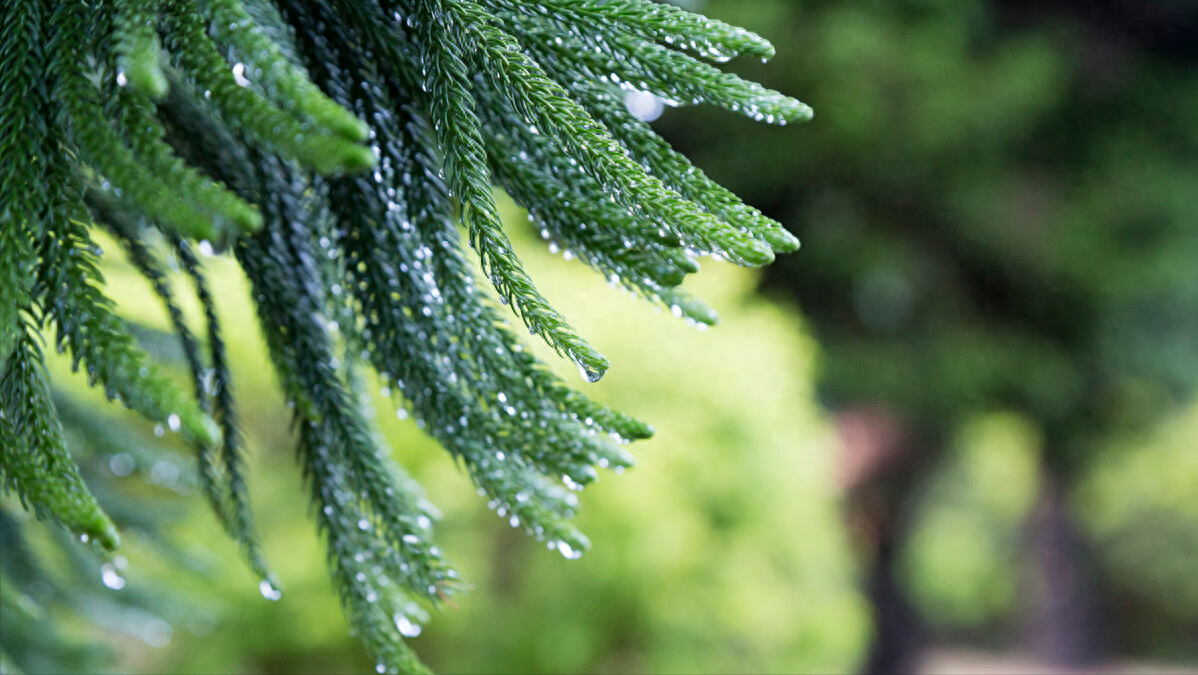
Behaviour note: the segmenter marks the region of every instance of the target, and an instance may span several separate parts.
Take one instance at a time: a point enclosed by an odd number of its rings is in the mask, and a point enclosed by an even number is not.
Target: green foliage
[[[48,513],[84,538],[95,538],[104,548],[115,549],[120,540],[113,525],[97,504],[80,477],[77,468],[67,451],[47,386],[41,354],[31,335],[25,334],[10,356],[0,382],[0,399],[4,414],[0,422],[0,440],[5,450],[0,459],[6,490],[13,490],[40,515]]]
[[[1019,578],[1019,542],[1026,536],[1023,527],[1036,502],[1039,483],[1039,439],[1026,421],[1010,415],[994,415],[968,423],[954,440],[946,465],[936,472],[918,506],[919,512],[910,541],[904,547],[901,572],[921,611],[937,628],[973,629],[979,632],[999,626],[1017,609],[1020,584],[1027,581]]]
[[[35,1],[6,5],[0,20],[0,297],[5,384],[3,478],[23,499],[78,531],[113,545],[115,535],[73,471],[49,401],[36,340],[54,327],[57,346],[111,398],[179,434],[197,451],[202,489],[273,600],[280,594],[253,535],[227,354],[199,252],[229,248],[248,277],[261,328],[293,416],[297,448],[345,612],[382,672],[423,668],[399,638],[422,612],[454,594],[460,583],[430,536],[436,513],[415,483],[387,458],[363,396],[363,371],[370,368],[405,398],[404,408],[455,457],[501,516],[573,559],[589,544],[573,524],[578,490],[597,479],[599,468],[627,468],[632,458],[620,445],[652,435],[651,429],[568,388],[521,344],[476,282],[455,226],[462,222],[487,278],[529,329],[595,381],[609,365],[535,288],[498,216],[492,186],[505,186],[544,222],[549,235],[606,276],[694,321],[714,324],[714,313],[676,288],[704,254],[755,267],[798,245],[791,235],[708,180],[618,105],[622,88],[636,88],[677,102],[710,103],[777,125],[811,118],[809,107],[709,65],[742,54],[768,59],[774,48],[752,33],[646,0],[529,2],[509,0],[240,1],[236,0]],[[185,396],[152,364],[112,308],[99,267],[94,226],[108,228],[165,305],[192,373],[193,397]],[[203,311],[206,340],[193,335],[163,268],[166,255],[190,275]]]
[[[1083,475],[1075,491],[1079,517],[1085,528],[1106,553],[1101,563],[1113,584],[1141,603],[1148,602],[1165,609],[1169,618],[1185,620],[1192,626],[1198,618],[1198,585],[1190,571],[1198,549],[1198,455],[1193,451],[1198,424],[1198,410],[1191,410],[1160,431],[1120,438],[1109,444],[1102,457]],[[1182,644],[1188,645],[1189,639],[1178,635]],[[1141,616],[1129,611],[1131,621]]]
[[[1114,620],[1104,627],[1104,649],[1159,653],[1168,642],[1193,659],[1193,583],[1181,572],[1194,557],[1193,424],[1181,425],[1167,450],[1152,429],[1192,404],[1198,387],[1198,167],[1198,61],[1194,2],[1161,5],[1155,18],[1117,3],[908,0],[849,3],[818,0],[707,0],[703,11],[738,24],[771,27],[770,39],[803,48],[783,50],[768,68],[746,63],[743,73],[781,90],[801,90],[824,114],[820,122],[791,142],[772,130],[696,109],[665,115],[656,127],[716,179],[792,227],[805,243],[804,255],[781,259],[767,271],[766,289],[796,298],[823,350],[817,389],[830,407],[884,406],[932,441],[885,469],[883,497],[921,505],[906,555],[908,589],[931,622],[975,629],[974,643],[1018,639],[1007,627],[1039,596],[1028,592],[1004,600],[1020,573],[1012,520],[982,502],[982,495],[954,449],[939,471],[930,457],[980,416],[1015,413],[1036,431],[1039,458],[1062,480],[1082,482],[1067,514],[1088,526],[1082,565],[1093,555],[1095,607]],[[1015,494],[1019,484],[988,477],[981,483]],[[900,507],[894,528],[905,533],[908,510]],[[770,172],[751,170],[764,160]]]
[[[945,438],[973,416],[999,409],[1026,415],[1046,433],[1046,459],[1067,472],[1086,464],[1096,438],[1118,430],[1151,424],[1198,392],[1198,258],[1197,191],[1198,118],[1185,112],[1198,98],[1198,72],[1192,58],[1167,59],[1130,39],[1111,56],[1127,66],[1116,75],[1092,59],[1110,37],[1076,22],[1090,14],[1084,3],[1070,3],[1069,19],[1045,9],[1043,20],[1027,21],[1005,3],[910,0],[856,4],[778,0],[709,0],[704,10],[725,19],[777,27],[773,37],[804,45],[802,50],[786,50],[767,68],[745,69],[775,87],[800,90],[830,113],[794,146],[767,128],[735,127],[703,109],[664,119],[662,128],[714,175],[776,217],[785,217],[807,246],[805,253],[772,266],[768,283],[798,299],[827,355],[821,376],[820,394],[831,404],[884,403],[922,431]],[[1180,38],[1192,44],[1193,8],[1172,7]],[[685,133],[669,133],[677,120],[685,120]],[[764,158],[771,172],[749,170]]]

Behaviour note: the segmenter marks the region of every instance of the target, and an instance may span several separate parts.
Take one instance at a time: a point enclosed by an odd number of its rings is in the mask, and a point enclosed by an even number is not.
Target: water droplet
[[[233,66],[232,71],[233,76],[236,83],[237,84],[242,87],[248,87],[251,81],[245,76],[246,67],[244,63],[238,62]]]
[[[112,455],[109,460],[109,469],[116,476],[121,477],[130,475],[135,468],[135,460],[127,453],[122,452]]]
[[[582,550],[576,550],[564,541],[559,541],[557,544],[558,551],[567,559],[574,560],[581,558],[582,554]]]
[[[114,565],[110,563],[106,563],[101,566],[101,579],[104,585],[109,588],[115,590],[120,590],[126,585],[126,581],[117,571]]]
[[[411,621],[406,615],[400,614],[394,616],[395,625],[402,636],[411,638],[419,636],[422,631],[422,627],[418,624]]]
[[[140,638],[147,644],[151,646],[160,648],[165,646],[170,643],[173,633],[172,627],[165,621],[161,619],[155,618],[145,624],[144,628],[140,634]]]
[[[603,373],[598,371],[589,369],[584,365],[580,364],[578,365],[581,376],[589,382],[594,383],[599,381],[602,377]]]
[[[259,582],[259,590],[262,596],[268,600],[273,601],[278,601],[281,597],[281,593],[269,580],[264,579]]]

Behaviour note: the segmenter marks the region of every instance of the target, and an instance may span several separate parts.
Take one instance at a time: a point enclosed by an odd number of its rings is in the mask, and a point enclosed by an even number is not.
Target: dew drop
[[[247,87],[250,85],[250,81],[245,75],[246,68],[245,64],[239,62],[234,65],[232,69],[232,74],[237,85],[243,87]]]
[[[122,452],[113,455],[109,460],[109,469],[116,476],[121,477],[130,475],[135,468],[135,460],[127,453]]]
[[[173,633],[172,627],[165,621],[161,619],[155,618],[146,623],[139,636],[145,643],[153,647],[161,648],[170,643]]]
[[[422,631],[422,627],[418,624],[413,622],[406,616],[402,614],[396,614],[394,617],[395,625],[402,636],[411,638],[419,636]]]
[[[582,551],[573,549],[569,544],[561,540],[557,545],[557,549],[566,559],[573,560],[579,559],[582,555]]]
[[[581,376],[589,382],[594,383],[599,381],[602,377],[603,373],[596,370],[592,370],[581,364],[578,365]]]
[[[109,588],[115,590],[120,590],[126,585],[126,581],[117,571],[114,565],[110,563],[106,563],[101,566],[101,579],[104,585]]]
[[[281,592],[269,581],[264,579],[259,582],[259,591],[264,598],[271,601],[278,601],[281,597]]]

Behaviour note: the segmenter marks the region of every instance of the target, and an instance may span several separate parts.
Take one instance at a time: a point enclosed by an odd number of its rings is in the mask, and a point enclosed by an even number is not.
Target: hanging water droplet
[[[591,383],[597,382],[602,378],[603,373],[596,370],[589,369],[584,364],[578,364],[580,373],[584,379]]]
[[[576,550],[564,541],[559,541],[557,544],[558,551],[567,559],[574,560],[581,558],[582,554],[582,550]]]
[[[103,584],[107,587],[114,590],[120,590],[126,585],[126,581],[117,571],[114,565],[110,563],[106,563],[101,566],[101,579]]]
[[[395,614],[394,619],[398,631],[405,637],[411,638],[419,636],[422,632],[422,626],[411,621],[406,615],[400,614]]]
[[[271,601],[278,601],[281,597],[281,591],[276,588],[269,580],[264,579],[259,582],[259,591],[264,598]]]

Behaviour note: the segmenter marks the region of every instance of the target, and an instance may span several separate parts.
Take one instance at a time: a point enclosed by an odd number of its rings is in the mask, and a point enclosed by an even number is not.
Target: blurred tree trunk
[[[843,444],[841,483],[846,495],[846,516],[856,537],[861,557],[867,561],[866,593],[872,606],[874,632],[868,654],[862,666],[862,672],[883,675],[915,672],[927,642],[926,631],[898,576],[899,558],[911,530],[912,518],[925,478],[940,455],[940,444],[914,432],[887,409],[879,407],[858,407],[841,413],[837,418],[837,425]]]
[[[869,571],[866,589],[873,613],[874,634],[862,672],[872,675],[897,675],[915,672],[925,646],[926,638],[924,629],[918,615],[903,591],[896,576],[896,565],[902,542],[897,532],[887,532],[885,538],[879,541],[875,557]]]
[[[1040,659],[1056,667],[1074,669],[1092,665],[1101,658],[1100,637],[1101,624],[1099,590],[1092,575],[1093,557],[1073,520],[1067,500],[1068,485],[1065,473],[1047,466],[1042,479],[1041,494],[1028,526],[1028,548],[1030,555],[1023,638],[1026,648]]]

